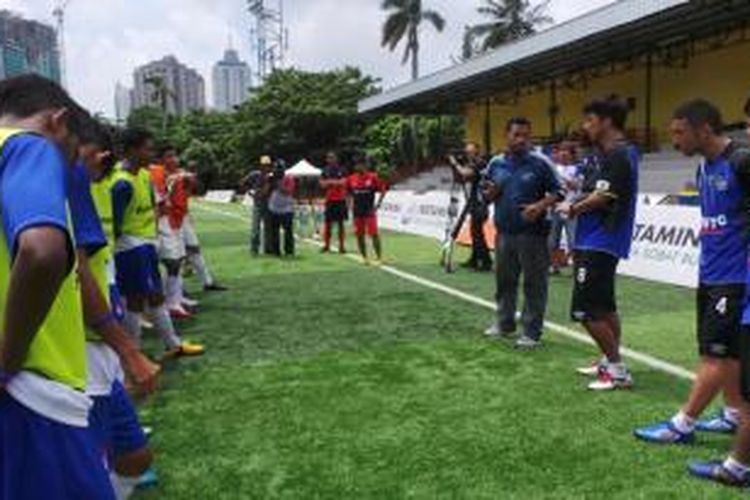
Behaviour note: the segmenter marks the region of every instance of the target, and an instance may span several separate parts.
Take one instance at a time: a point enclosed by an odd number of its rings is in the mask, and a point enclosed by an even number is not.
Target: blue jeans
[[[256,255],[260,253],[261,241],[266,239],[262,237],[264,229],[265,222],[267,215],[267,209],[265,205],[257,204],[253,208],[252,215],[251,230],[250,249],[252,253]]]

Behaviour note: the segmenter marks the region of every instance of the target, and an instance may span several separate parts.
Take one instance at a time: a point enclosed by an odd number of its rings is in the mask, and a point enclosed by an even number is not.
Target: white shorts
[[[158,242],[158,250],[159,258],[163,260],[180,260],[186,257],[186,250],[181,228],[176,230],[172,228],[167,217],[160,217],[158,224],[159,235]]]
[[[87,379],[86,394],[89,396],[106,396],[110,395],[112,386],[115,381],[124,382],[124,375],[118,355],[108,345],[103,342],[86,341],[87,367]]]
[[[184,218],[182,227],[181,231],[183,240],[185,247],[190,248],[198,248],[200,245],[197,235],[193,226],[192,221],[189,215]]]

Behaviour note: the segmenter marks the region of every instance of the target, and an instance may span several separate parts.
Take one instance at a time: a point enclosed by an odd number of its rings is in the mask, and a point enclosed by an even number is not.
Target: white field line
[[[383,265],[378,268],[387,273],[402,279],[456,298],[468,303],[470,303],[496,312],[496,303],[418,276],[387,265]],[[655,370],[683,379],[692,381],[696,378],[694,373],[682,367],[657,358],[648,354],[622,347],[622,355],[626,358],[637,362]],[[546,320],[544,326],[548,330],[582,343],[593,345],[594,343],[588,335],[562,325]],[[249,217],[200,204],[200,209],[206,211],[245,221]],[[320,242],[303,237],[302,241],[315,246],[321,246]],[[347,253],[346,257],[362,263],[361,257]]]

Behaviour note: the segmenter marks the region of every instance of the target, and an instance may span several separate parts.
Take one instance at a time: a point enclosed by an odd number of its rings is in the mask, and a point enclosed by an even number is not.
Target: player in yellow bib
[[[146,358],[121,323],[124,315],[114,281],[114,264],[109,239],[103,229],[102,220],[109,219],[111,226],[111,206],[107,176],[113,165],[111,134],[102,126],[93,124],[84,130],[81,139],[80,160],[72,169],[68,192],[77,251],[84,310],[88,331],[86,348],[88,365],[87,393],[94,403],[90,416],[90,426],[110,472],[113,486],[119,498],[127,498],[144,473],[148,471],[153,457],[133,404],[124,387],[125,371],[136,390],[143,393],[155,391],[159,367]],[[100,218],[93,191],[104,216]]]
[[[91,400],[84,392],[87,374],[84,330],[80,291],[75,271],[75,255],[69,228],[66,189],[69,166],[76,156],[77,134],[90,118],[58,85],[39,76],[25,75],[0,82],[0,211],[2,215],[0,237],[0,313],[2,320],[0,351],[0,440],[0,492],[13,498],[95,499],[114,499],[114,493],[87,424]]]
[[[122,138],[125,157],[115,172],[110,190],[112,199],[112,230],[115,240],[115,258],[117,285],[126,300],[125,324],[138,341],[141,335],[140,315],[145,312],[161,336],[166,348],[166,357],[201,355],[204,351],[203,346],[182,341],[176,332],[166,306],[162,281],[158,266],[158,258],[156,245],[157,230],[154,194],[148,167],[154,154],[154,142],[152,134],[142,129],[129,129],[124,132]]]

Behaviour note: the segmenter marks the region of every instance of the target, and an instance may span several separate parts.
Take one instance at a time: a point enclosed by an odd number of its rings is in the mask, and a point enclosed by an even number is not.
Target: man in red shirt
[[[354,220],[354,229],[360,252],[366,264],[369,263],[367,253],[365,236],[370,235],[376,256],[376,264],[382,260],[382,250],[377,221],[377,212],[381,205],[386,193],[387,187],[375,171],[368,170],[367,161],[363,156],[355,159],[354,173],[346,179],[346,184],[351,201]],[[381,193],[376,203],[376,193]]]
[[[334,152],[329,152],[326,156],[326,162],[320,182],[321,187],[325,190],[325,214],[324,235],[324,246],[322,250],[324,253],[330,251],[330,243],[332,235],[332,224],[338,225],[339,249],[340,253],[345,253],[345,232],[344,223],[347,218],[347,185],[346,172],[340,165],[338,161],[337,156]]]

